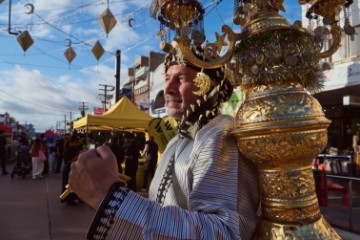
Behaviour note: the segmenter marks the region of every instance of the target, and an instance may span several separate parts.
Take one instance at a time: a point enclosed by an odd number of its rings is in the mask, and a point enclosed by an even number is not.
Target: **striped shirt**
[[[88,239],[162,239],[166,240],[185,239],[251,239],[260,215],[260,197],[257,176],[255,168],[240,157],[235,139],[231,134],[234,124],[234,120],[231,116],[218,115],[197,132],[194,140],[178,136],[174,137],[169,143],[164,153],[149,190],[149,198],[145,199],[137,194],[122,187],[115,189],[99,208],[91,225],[88,235]]]

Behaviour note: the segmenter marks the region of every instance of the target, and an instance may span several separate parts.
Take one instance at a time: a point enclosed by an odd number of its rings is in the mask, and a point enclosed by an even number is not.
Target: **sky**
[[[45,0],[11,1],[11,11],[9,11],[9,0],[0,3],[0,114],[7,112],[21,124],[33,124],[37,132],[43,132],[49,129],[64,128],[64,123],[82,117],[79,108],[84,102],[87,107],[86,114],[92,113],[94,107],[102,107],[99,89],[104,85],[110,85],[115,86],[115,50],[121,50],[121,67],[120,86],[125,83],[128,68],[132,66],[136,58],[140,56],[148,56],[150,51],[161,52],[159,48],[160,39],[156,36],[159,29],[159,22],[149,16],[149,6],[153,0],[76,0]],[[206,34],[209,41],[215,38],[215,32],[221,33],[221,26],[225,24],[232,26],[235,31],[240,31],[240,27],[232,23],[233,0],[200,0],[206,10],[205,19]],[[286,0],[284,4],[287,12],[280,12],[291,24],[296,20],[301,20],[301,8],[297,0]],[[97,19],[105,11],[108,6],[118,23],[107,35]],[[35,43],[24,52],[17,40],[17,33],[28,31]],[[96,41],[100,42],[106,52],[98,61],[90,50]],[[70,45],[76,53],[75,59],[70,64],[63,54]]]

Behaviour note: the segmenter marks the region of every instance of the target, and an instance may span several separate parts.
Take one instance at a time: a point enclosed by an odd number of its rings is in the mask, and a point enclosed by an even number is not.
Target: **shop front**
[[[318,100],[322,106],[327,118],[332,121],[328,129],[328,143],[327,147],[331,147],[339,149],[339,151],[346,151],[346,149],[352,150],[352,138],[355,133],[360,130],[360,64],[356,63],[345,64],[325,72],[325,90],[313,96],[318,99]]]

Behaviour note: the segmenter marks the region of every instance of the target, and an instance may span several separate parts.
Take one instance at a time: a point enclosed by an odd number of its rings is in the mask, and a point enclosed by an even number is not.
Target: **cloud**
[[[51,126],[55,126],[57,121],[61,120],[65,114],[72,112],[74,117],[79,117],[80,113],[78,107],[80,102],[86,102],[92,108],[96,105],[102,105],[97,97],[98,78],[95,78],[96,74],[92,74],[92,77],[86,74],[83,75],[88,79],[75,79],[69,75],[63,75],[59,77],[53,77],[47,76],[36,70],[27,70],[19,66],[0,72],[0,81],[3,87],[1,89],[1,99],[0,108],[4,112],[8,112],[19,121],[23,123],[32,119],[31,123],[35,125],[38,130],[45,130]],[[109,81],[105,79],[104,82]]]

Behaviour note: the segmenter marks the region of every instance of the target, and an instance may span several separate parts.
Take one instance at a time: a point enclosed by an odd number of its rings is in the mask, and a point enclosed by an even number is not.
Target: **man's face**
[[[174,65],[169,67],[166,73],[166,83],[164,91],[165,99],[168,111],[168,115],[180,121],[182,115],[186,109],[190,109],[190,104],[196,104],[196,99],[200,98],[192,92],[199,89],[193,85],[193,79],[196,77],[197,71],[189,67],[180,65]]]

